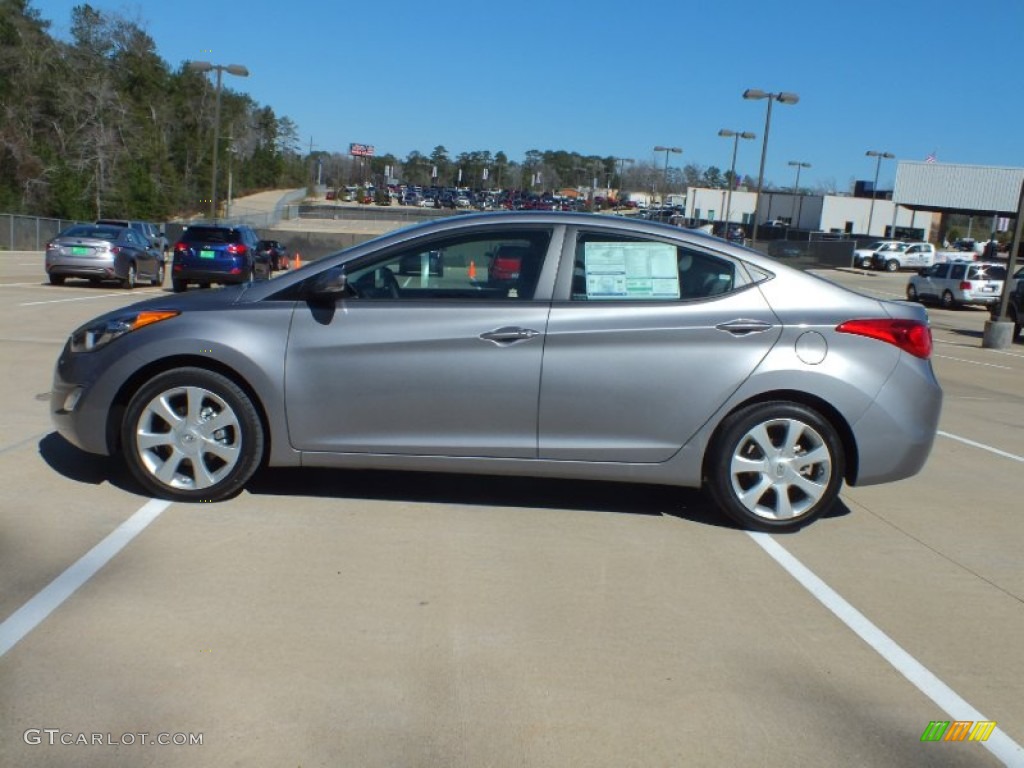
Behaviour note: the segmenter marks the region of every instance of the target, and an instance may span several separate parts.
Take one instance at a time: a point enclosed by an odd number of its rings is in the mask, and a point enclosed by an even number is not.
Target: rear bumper
[[[205,282],[223,284],[236,284],[246,282],[250,279],[245,268],[236,273],[223,269],[206,269],[175,266],[172,270],[171,275],[173,280],[191,282]],[[234,266],[227,269],[235,269]]]
[[[857,486],[878,484],[907,478],[917,474],[924,465],[930,453],[938,427],[943,395],[930,363],[903,353],[903,357],[866,412],[852,427],[858,448],[859,464],[856,478],[850,483]]]

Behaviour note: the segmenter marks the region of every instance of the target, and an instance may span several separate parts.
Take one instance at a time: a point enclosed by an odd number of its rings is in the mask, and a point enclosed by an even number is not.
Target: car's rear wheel
[[[162,264],[158,266],[157,271],[152,280],[151,283],[154,286],[162,286],[165,278],[165,265]]]
[[[774,532],[794,530],[808,523],[829,509],[837,499],[843,479],[845,458],[841,441],[834,427],[817,412],[803,405],[782,401],[753,404],[732,414],[724,421],[712,443],[706,469],[708,487],[712,497],[726,514],[746,529]]]
[[[136,266],[133,262],[128,265],[128,270],[125,278],[121,282],[122,288],[129,290],[136,288],[137,278],[137,273]]]
[[[175,293],[179,293],[187,291],[188,285],[187,280],[176,279],[172,279],[172,291]]]
[[[940,303],[943,308],[950,309],[954,308],[956,305],[955,299],[951,291],[947,290],[942,293],[940,300]]]
[[[916,289],[914,285],[911,284],[907,286],[906,292],[907,300],[913,302],[917,302],[919,299]]]
[[[217,501],[237,493],[252,476],[262,458],[264,438],[260,417],[246,393],[226,376],[203,369],[191,367],[168,371],[155,377],[138,390],[129,403],[122,426],[121,438],[126,461],[134,477],[147,491],[160,497],[186,501]]]
[[[51,285],[55,285],[57,286],[65,284],[65,276],[61,275],[51,274],[49,276],[49,281]]]

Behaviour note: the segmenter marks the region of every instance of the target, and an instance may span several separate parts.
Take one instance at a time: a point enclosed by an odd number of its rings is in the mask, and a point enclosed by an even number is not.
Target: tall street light
[[[664,177],[665,189],[665,193],[667,196],[668,188],[668,178],[667,173],[670,153],[675,153],[679,154],[683,152],[682,148],[662,146],[654,146],[654,152],[665,152]],[[662,203],[664,206],[664,195],[663,197]]]
[[[245,66],[236,64],[226,65],[217,65],[204,61],[193,61],[188,63],[188,69],[202,73],[213,71],[217,72],[213,146],[210,215],[211,220],[216,221],[217,175],[217,167],[220,121],[220,113],[222,82],[222,74],[225,70],[230,74],[246,78],[250,74]]]
[[[734,186],[736,186],[735,177],[735,169],[739,138],[751,140],[757,137],[755,133],[744,131],[740,132],[727,129],[722,129],[717,133],[721,137],[734,137],[734,146],[730,169],[729,185],[727,193],[725,217],[725,231],[724,236],[728,238],[731,213],[731,196]]]
[[[811,167],[810,163],[799,161],[789,161],[787,165],[796,167],[796,177],[793,189],[793,205],[795,210],[797,202],[797,196],[799,193],[799,181],[802,169]],[[800,219],[802,212],[802,196],[800,199],[800,212],[796,215],[795,222],[795,226],[799,229],[800,223]]]
[[[618,158],[619,168],[619,186],[621,187],[623,184],[624,167],[626,163],[633,164],[635,163],[635,160],[631,158]]]
[[[866,156],[872,157],[876,157],[876,171],[872,191],[871,203],[869,211],[869,219],[866,235],[871,236],[871,229],[873,217],[873,213],[876,196],[877,185],[880,171],[880,166],[882,159],[895,159],[895,154],[870,150],[866,152]]]
[[[743,99],[754,100],[767,99],[768,103],[760,164],[760,168],[755,203],[754,222],[752,238],[756,242],[758,230],[758,220],[757,216],[761,192],[763,187],[764,171],[767,151],[773,100],[785,104],[796,104],[799,100],[799,96],[794,93],[785,92],[771,93],[756,89],[747,89],[743,94]]]

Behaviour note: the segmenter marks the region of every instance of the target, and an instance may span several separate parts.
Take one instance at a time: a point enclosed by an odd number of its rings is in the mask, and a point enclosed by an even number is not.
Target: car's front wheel
[[[808,523],[829,509],[837,499],[843,479],[845,459],[842,443],[834,427],[817,412],[803,405],[781,401],[754,404],[738,411],[724,421],[712,444],[706,468],[706,478],[712,498],[725,513],[743,527],[759,531],[778,532],[794,530]]]
[[[919,298],[917,291],[914,285],[911,284],[907,286],[906,292],[907,300],[911,302],[917,302]]]
[[[237,493],[255,472],[262,458],[264,442],[262,422],[250,398],[238,385],[223,375],[200,368],[189,367],[168,371],[153,378],[139,389],[130,401],[122,424],[121,439],[126,462],[134,477],[149,492],[159,497],[185,501],[217,501]]]
[[[893,259],[889,259],[885,264],[886,271],[891,272],[895,272],[899,271],[900,267],[900,263]]]

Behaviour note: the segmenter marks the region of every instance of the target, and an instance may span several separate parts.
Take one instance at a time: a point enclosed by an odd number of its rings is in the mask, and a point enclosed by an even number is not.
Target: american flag
[[[925,159],[925,163],[937,163],[937,157],[935,151],[927,155]]]

